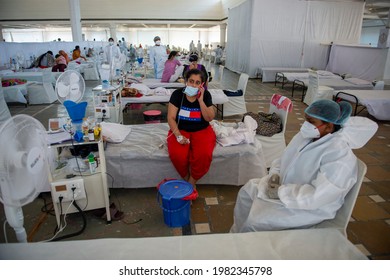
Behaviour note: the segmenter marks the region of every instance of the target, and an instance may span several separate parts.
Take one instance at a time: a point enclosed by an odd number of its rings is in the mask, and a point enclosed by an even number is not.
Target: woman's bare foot
[[[197,180],[196,180],[191,176],[189,176],[188,182],[192,184],[194,190],[196,190],[196,184]]]

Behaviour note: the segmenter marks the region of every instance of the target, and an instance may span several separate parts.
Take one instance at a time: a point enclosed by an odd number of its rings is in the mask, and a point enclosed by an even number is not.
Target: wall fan
[[[6,218],[9,224],[15,231],[18,242],[27,242],[27,235],[23,225],[24,221],[22,206],[31,202],[43,191],[49,186],[48,177],[47,150],[46,131],[42,124],[37,120],[27,115],[20,114],[13,117],[4,122],[0,127],[0,152],[1,156],[0,165],[0,200],[4,205]]]

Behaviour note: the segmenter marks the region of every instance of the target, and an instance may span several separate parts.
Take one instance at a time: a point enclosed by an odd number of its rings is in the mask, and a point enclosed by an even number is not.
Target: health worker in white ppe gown
[[[375,133],[378,127],[376,123],[364,117],[349,117],[352,110],[351,105],[346,102],[337,103],[330,100],[318,100],[310,105],[305,111],[306,120],[297,134],[293,138],[286,148],[281,158],[276,160],[272,164],[268,175],[258,179],[252,179],[241,188],[238,195],[234,212],[234,223],[230,231],[238,232],[280,230],[291,228],[305,228],[335,217],[337,210],[343,205],[345,196],[357,181],[357,159],[352,150],[363,147]]]
[[[152,48],[151,46],[149,55],[150,59],[150,64],[153,65],[156,79],[161,79],[163,74],[164,66],[168,56],[166,50],[165,46],[161,45],[161,40],[159,36],[156,36],[154,39],[155,44]]]
[[[110,64],[112,63],[115,58],[118,59],[119,59],[121,52],[120,53],[120,49],[116,44],[115,46],[114,40],[113,38],[109,38],[109,43],[104,49],[104,62]]]

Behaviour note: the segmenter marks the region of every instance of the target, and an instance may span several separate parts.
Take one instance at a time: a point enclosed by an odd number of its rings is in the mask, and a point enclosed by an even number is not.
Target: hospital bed
[[[0,259],[13,260],[85,260],[116,260],[120,259],[127,260],[235,260],[239,259],[246,260],[367,260],[366,256],[336,229],[303,229],[301,230],[267,231],[262,232],[207,234],[163,237],[125,238],[107,238],[88,240],[80,240],[56,242],[24,243],[16,243],[0,244]]]
[[[168,95],[144,95],[140,97],[121,97],[121,101],[122,109],[123,111],[125,109],[127,104],[140,104],[163,103],[168,103],[171,95],[174,90],[175,89],[169,89],[170,94]],[[210,95],[211,93],[213,103],[216,107],[217,111],[221,113],[223,120],[223,104],[229,102],[228,98],[224,93],[222,89],[209,89]]]
[[[6,103],[21,103],[26,105],[26,107],[28,102],[27,99],[28,92],[27,90],[27,86],[33,82],[26,82],[28,83],[17,85],[15,85],[7,87],[3,87],[3,91],[4,99]]]
[[[261,74],[262,82],[272,82],[276,81],[276,74],[281,72],[285,73],[290,72],[296,72],[294,73],[301,72],[308,72],[308,70],[307,68],[303,68],[275,67],[265,67],[261,68]]]
[[[326,86],[332,88],[336,91],[345,90],[370,90],[374,89],[374,85],[372,82],[360,79],[354,78],[341,79],[337,78],[333,79],[332,77],[327,79],[319,79],[319,86]],[[296,80],[293,82],[292,93],[292,97],[293,97],[295,89],[298,88],[302,89],[302,102],[304,99],[307,87],[309,83],[309,79],[303,79],[301,80]]]
[[[278,82],[282,84],[282,88],[284,88],[284,85],[288,83],[293,83],[296,81],[306,81],[306,85],[309,78],[309,73],[307,68],[306,72],[300,71],[302,72],[277,72],[275,75],[275,83],[274,81],[275,87]],[[317,71],[319,79],[342,79],[342,77],[338,75],[328,71],[318,70],[320,71]]]
[[[146,78],[142,80],[142,84],[143,84],[147,86],[152,89],[159,87],[168,88],[172,88],[174,89],[186,87],[184,83],[176,82],[171,83],[167,82],[161,82],[161,79]]]
[[[49,104],[54,102],[58,99],[54,89],[53,83],[55,83],[56,75],[49,71],[40,71],[38,72],[23,72],[7,73],[2,75],[3,79],[23,79],[29,81],[27,88],[28,104]],[[27,101],[23,101],[22,95],[19,94],[20,98],[19,97],[21,103],[27,103]]]
[[[131,131],[122,143],[108,143],[105,151],[107,171],[116,181],[112,184],[117,188],[137,188],[154,187],[165,178],[181,178],[170,161],[167,150],[166,143],[166,139],[169,129],[167,122],[154,124],[131,125]],[[266,173],[265,160],[263,154],[261,144],[257,139],[254,144],[243,144],[234,146],[224,147],[217,144],[214,150],[212,163],[209,172],[197,183],[202,184],[243,185],[250,179],[263,177]]]
[[[341,99],[346,100],[355,104],[354,116],[358,114],[365,108],[367,109],[368,113],[374,117],[379,120],[390,120],[390,90],[343,90],[338,92],[334,94],[335,99]],[[358,112],[359,106],[360,108]]]

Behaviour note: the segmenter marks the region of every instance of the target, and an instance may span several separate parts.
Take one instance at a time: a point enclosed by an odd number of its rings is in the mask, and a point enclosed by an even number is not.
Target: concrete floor
[[[155,188],[137,189],[110,189],[110,198],[125,215],[123,219],[109,224],[94,215],[94,211],[85,212],[87,223],[85,230],[79,235],[68,238],[63,240],[76,240],[102,238],[119,238],[165,236],[228,232],[233,222],[233,211],[239,186],[198,185],[199,197],[191,206],[191,225],[180,228],[170,228],[164,224],[162,210],[157,202],[156,197],[157,192]],[[367,164],[368,170],[348,227],[348,238],[371,259],[390,259],[390,126],[390,122],[376,121],[379,125],[379,130],[366,146],[361,149],[355,151],[356,155]],[[25,226],[30,242],[37,242],[51,238],[56,228],[55,218],[51,203],[50,193],[44,193],[32,203],[23,207],[25,219]],[[260,79],[249,79],[246,95],[247,110],[252,112],[267,111],[270,98],[274,93],[279,93],[291,98],[291,90],[288,86],[283,89],[270,83],[262,83]],[[48,119],[53,117],[68,116],[62,105],[56,103],[48,105],[25,106],[9,105],[12,114],[26,114],[35,117],[47,127]],[[289,114],[286,135],[287,143],[298,131],[303,121],[306,105],[300,101],[300,95],[296,93],[293,99],[294,107],[293,112]],[[154,104],[134,110],[129,110],[124,115],[124,124],[137,124],[144,123],[142,112],[149,109],[159,109],[166,115],[166,105]],[[239,75],[225,69],[220,86],[216,80],[210,87],[229,89],[236,89]],[[80,231],[83,227],[83,221],[80,214],[72,214],[67,217],[68,225],[62,234],[62,236]],[[92,98],[92,88],[101,83],[98,81],[86,81],[87,88],[84,98],[89,104],[86,115],[93,115]],[[7,226],[6,233],[9,242],[15,242],[14,231]],[[218,77],[219,67],[211,63],[213,77]],[[0,242],[5,242],[4,232],[0,232]],[[228,121],[239,121],[241,118],[224,118]],[[4,222],[5,216],[1,207],[0,216]],[[363,111],[361,116],[367,116],[367,112]]]

